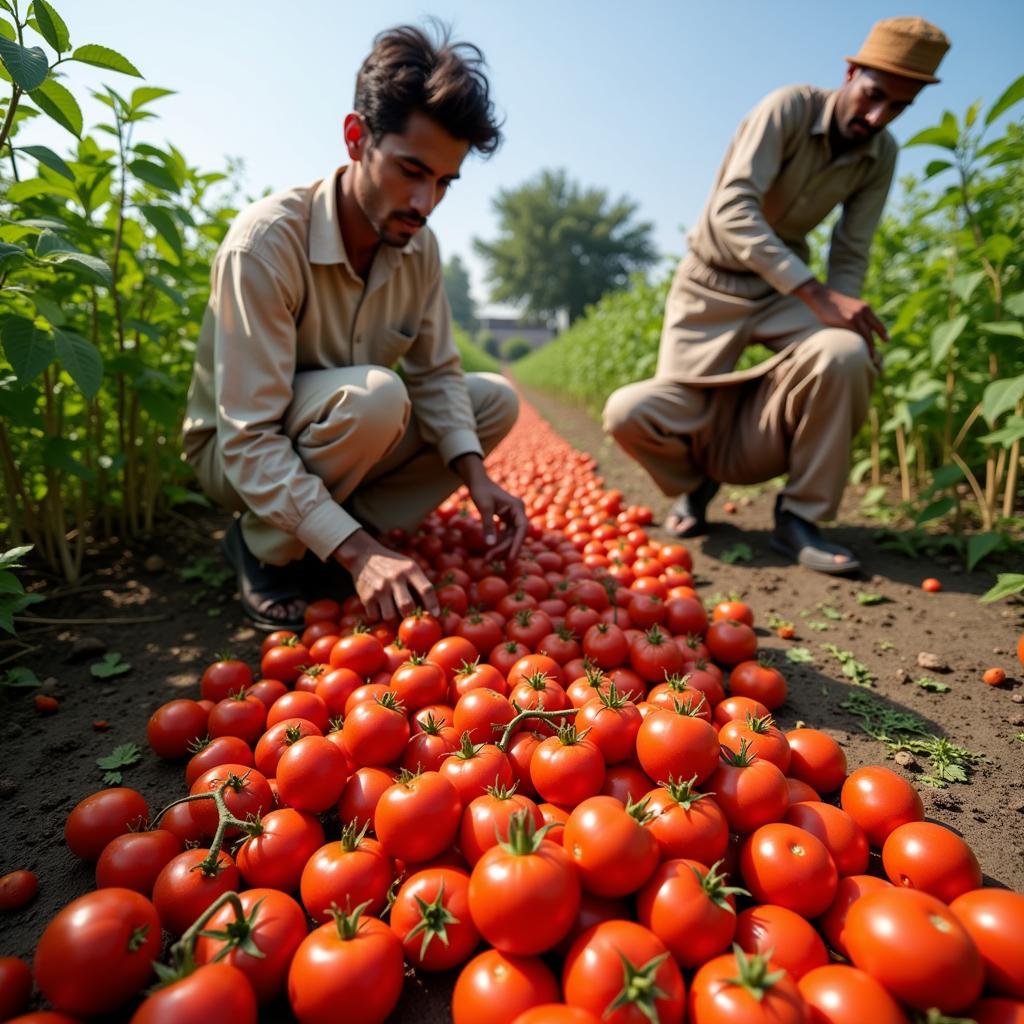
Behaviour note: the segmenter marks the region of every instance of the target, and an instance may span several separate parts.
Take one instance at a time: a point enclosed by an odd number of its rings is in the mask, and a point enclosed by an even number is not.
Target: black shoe
[[[720,488],[719,482],[706,478],[693,492],[679,496],[666,516],[663,525],[664,529],[676,537],[683,538],[707,533],[708,527],[706,513],[707,507]]]
[[[298,619],[274,618],[265,613],[275,605],[286,605],[295,601],[307,601],[293,565],[275,566],[261,561],[246,547],[239,520],[235,519],[226,532],[221,544],[226,559],[236,572],[241,603],[244,612],[259,628],[268,631],[283,629],[302,630],[305,624],[301,614]]]
[[[832,575],[841,575],[859,571],[860,563],[851,551],[839,545],[825,541],[816,525],[791,512],[781,508],[781,499],[777,499],[775,509],[775,526],[770,541],[772,547],[795,562],[812,570]],[[837,561],[835,556],[843,556],[843,560]]]

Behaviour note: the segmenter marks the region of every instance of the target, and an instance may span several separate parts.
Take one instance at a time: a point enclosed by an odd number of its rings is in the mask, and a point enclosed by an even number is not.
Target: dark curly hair
[[[469,142],[471,147],[487,157],[496,151],[502,139],[500,127],[489,92],[489,83],[483,71],[484,58],[479,48],[469,42],[451,42],[449,28],[438,22],[432,22],[436,40],[416,26],[398,26],[378,34],[357,75],[354,108],[366,121],[375,143],[386,133],[403,133],[410,114],[418,110],[431,117],[455,138]]]

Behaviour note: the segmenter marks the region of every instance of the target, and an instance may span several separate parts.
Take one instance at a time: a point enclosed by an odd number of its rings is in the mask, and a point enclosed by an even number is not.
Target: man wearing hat
[[[828,573],[847,573],[860,567],[853,553],[823,538],[815,523],[835,516],[848,475],[851,442],[864,420],[880,363],[874,338],[888,339],[884,324],[860,298],[870,247],[892,181],[898,145],[886,128],[930,82],[950,42],[938,28],[918,17],[897,17],[876,23],[857,55],[851,58],[838,91],[804,85],[782,88],[769,95],[740,123],[668,294],[656,377],[616,390],[603,411],[605,428],[650,474],[663,493],[679,496],[664,524],[681,538],[705,531],[707,506],[721,483],[750,484],[789,474],[776,503],[772,546],[806,567]],[[832,233],[826,280],[818,280],[809,268],[807,236],[838,204],[842,211]],[[734,370],[743,348],[758,341],[776,354],[750,371]]]

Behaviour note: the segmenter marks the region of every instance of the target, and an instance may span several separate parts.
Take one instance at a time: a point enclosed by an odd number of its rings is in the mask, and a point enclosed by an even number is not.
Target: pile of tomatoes
[[[963,838],[924,818],[921,798],[908,782],[884,766],[848,768],[842,747],[815,727],[780,731],[771,714],[786,700],[786,679],[759,657],[750,606],[729,601],[708,612],[695,593],[688,550],[647,536],[650,512],[603,488],[591,458],[571,449],[526,408],[518,428],[491,460],[492,473],[526,500],[531,535],[513,565],[488,563],[479,525],[460,494],[441,505],[415,536],[391,538],[420,561],[435,583],[442,612],[364,626],[357,599],[311,603],[302,636],[282,630],[263,641],[258,676],[240,659],[219,660],[204,670],[197,699],[175,699],[153,713],[147,735],[154,754],[183,761],[184,788],[158,816],[135,790],[114,787],[85,798],[66,820],[71,853],[95,863],[97,887],[51,920],[35,952],[34,981],[57,1013],[18,1019],[65,1021],[105,1015],[141,997],[132,1022],[255,1021],[260,1006],[285,997],[299,1022],[383,1022],[398,1004],[407,972],[457,972],[451,1006],[454,1024],[579,1024],[689,1021],[693,1024],[908,1024],[919,1013],[952,1014],[986,1024],[1024,1024],[1024,895],[983,886],[978,861]],[[165,986],[142,998],[161,953],[161,932],[176,940],[159,971]]]

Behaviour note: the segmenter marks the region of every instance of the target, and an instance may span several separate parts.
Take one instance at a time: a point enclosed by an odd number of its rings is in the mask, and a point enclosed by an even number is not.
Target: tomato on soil
[[[0,876],[0,911],[15,910],[27,904],[34,898],[38,891],[38,878],[34,872],[24,869],[19,869]]]
[[[3,955],[0,959],[0,1020],[8,1020],[21,1012],[27,1006],[33,987],[32,971],[26,962],[17,957]]]
[[[72,853],[84,860],[96,861],[109,841],[119,835],[145,825],[149,815],[147,803],[140,793],[128,787],[113,787],[90,795],[82,799],[69,814],[64,827],[64,839]]]

